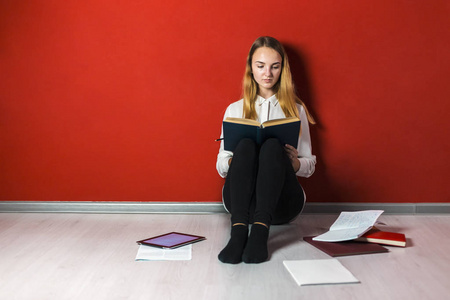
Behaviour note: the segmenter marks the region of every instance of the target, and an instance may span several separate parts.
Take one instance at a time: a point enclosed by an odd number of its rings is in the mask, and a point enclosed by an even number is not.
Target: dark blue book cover
[[[246,138],[252,139],[259,145],[263,143],[266,139],[273,138],[279,139],[282,145],[289,144],[296,148],[300,132],[300,120],[296,118],[290,118],[275,120],[271,120],[261,124],[253,120],[233,118],[228,118],[223,121],[224,150],[233,151],[241,139]]]

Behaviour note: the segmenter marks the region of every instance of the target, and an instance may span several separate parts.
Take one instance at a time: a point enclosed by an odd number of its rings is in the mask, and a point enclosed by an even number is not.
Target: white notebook
[[[359,280],[355,278],[351,272],[347,269],[336,259],[322,259],[318,260],[307,260],[287,261],[283,261],[284,266],[285,266],[299,286],[308,285],[333,284],[352,283],[359,283]]]

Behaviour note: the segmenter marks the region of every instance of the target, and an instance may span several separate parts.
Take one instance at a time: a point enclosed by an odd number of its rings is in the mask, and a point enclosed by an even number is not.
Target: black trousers
[[[233,158],[229,169],[223,190],[224,205],[231,214],[231,223],[246,223],[261,222],[268,225],[289,223],[302,211],[305,200],[303,190],[298,181],[291,163],[281,143],[276,139],[269,139],[259,147],[252,139],[243,139],[239,143],[234,152]]]

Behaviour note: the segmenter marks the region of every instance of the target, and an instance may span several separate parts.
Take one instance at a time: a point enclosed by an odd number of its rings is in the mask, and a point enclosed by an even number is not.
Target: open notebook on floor
[[[148,261],[183,260],[191,260],[192,256],[192,245],[190,244],[185,246],[174,249],[166,249],[153,247],[144,245],[140,245],[135,259],[137,261]]]

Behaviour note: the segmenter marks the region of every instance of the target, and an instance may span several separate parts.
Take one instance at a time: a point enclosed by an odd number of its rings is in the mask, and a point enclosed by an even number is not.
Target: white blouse
[[[309,125],[305,111],[302,105],[297,104],[301,122],[301,135],[300,135],[297,149],[300,163],[300,167],[296,174],[297,176],[304,177],[309,177],[315,172],[316,156],[312,154],[311,140],[310,138]],[[258,117],[257,121],[261,123],[268,120],[285,118],[285,115],[281,108],[275,95],[274,95],[267,99],[258,96],[255,107]],[[216,168],[220,176],[224,178],[226,177],[229,169],[228,160],[233,156],[233,152],[224,150],[224,144],[222,139],[220,146],[219,152],[217,157]],[[242,99],[229,105],[224,115],[224,120],[228,117],[243,118],[243,99]],[[221,138],[223,138],[223,127],[222,129]]]

